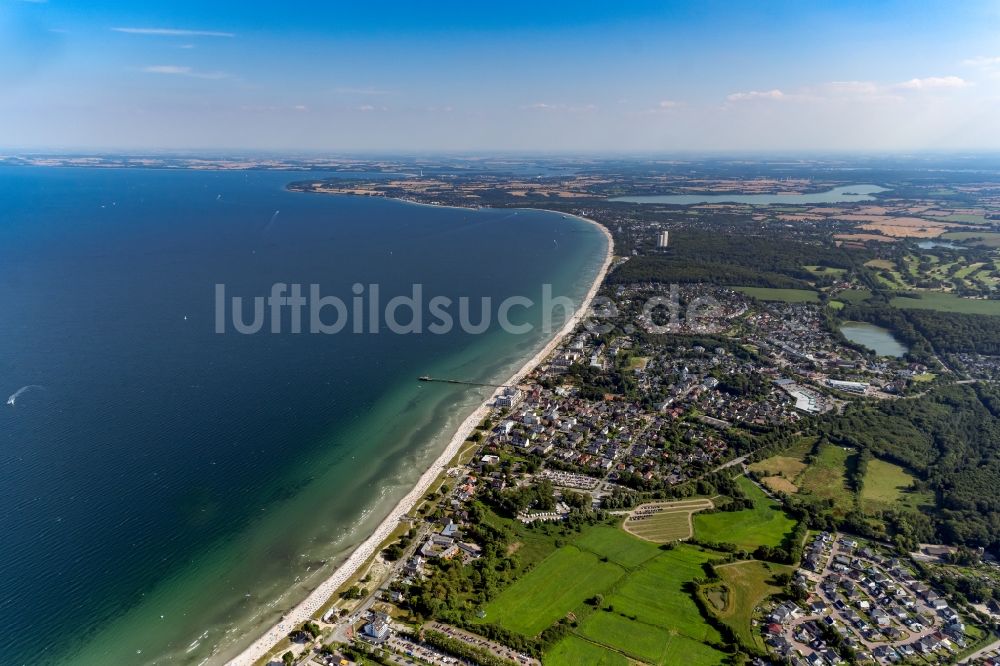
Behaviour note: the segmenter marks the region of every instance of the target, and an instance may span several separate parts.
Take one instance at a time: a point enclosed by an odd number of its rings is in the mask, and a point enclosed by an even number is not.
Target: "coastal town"
[[[720,500],[678,500],[746,470],[755,456],[751,439],[806,427],[810,418],[843,411],[847,406],[905,399],[923,386],[930,369],[922,363],[875,354],[830,329],[820,305],[761,301],[740,290],[709,285],[608,285],[602,292],[616,314],[585,320],[524,379],[496,391],[481,422],[431,492],[399,523],[402,534],[369,562],[367,572],[315,617],[315,631],[294,628],[280,654],[283,664],[341,664],[367,660],[388,664],[538,664],[540,655],[495,629],[477,632],[477,624],[424,618],[428,602],[413,600],[447,572],[476,570],[495,546],[478,525],[484,511],[505,513],[526,532],[583,522],[620,524],[625,513],[624,531],[660,543],[688,542],[726,551],[726,546],[700,540],[695,515],[711,515]],[[785,593],[756,599],[747,628],[762,649],[752,663],[827,666],[840,664],[951,663],[988,643],[989,627],[1000,621],[996,603],[977,611],[931,585],[916,560],[884,542],[840,532],[810,531],[803,539],[796,566],[787,568]],[[771,477],[749,488],[760,495],[746,503],[768,502],[785,488]],[[992,664],[987,650],[961,663]],[[479,606],[478,617],[489,619],[488,611]],[[659,502],[637,504],[643,498],[659,498]]]
[[[672,650],[682,650],[690,663],[833,666],[840,664],[994,664],[1000,649],[1000,578],[994,550],[934,543],[934,538],[954,529],[939,508],[948,489],[931,490],[931,472],[907,442],[906,427],[918,418],[944,433],[950,424],[938,400],[970,413],[990,401],[1000,350],[987,326],[995,307],[993,220],[998,211],[992,185],[959,190],[963,208],[935,198],[929,185],[912,188],[899,198],[887,187],[878,202],[842,201],[810,207],[611,201],[627,180],[630,193],[715,194],[818,196],[839,183],[810,178],[741,179],[731,174],[678,175],[668,166],[645,181],[613,173],[522,179],[486,174],[449,175],[447,168],[398,179],[299,181],[292,191],[391,197],[413,202],[471,208],[536,206],[599,225],[614,249],[587,298],[594,305],[571,320],[544,351],[493,394],[462,377],[419,377],[426,382],[464,383],[486,400],[423,492],[371,542],[324,597],[279,624],[256,663],[319,664],[366,662],[397,664],[677,663]],[[957,339],[935,307],[953,308],[967,336]],[[987,447],[993,415],[985,411],[977,427]],[[650,585],[671,601],[641,601]],[[988,542],[989,525],[965,543]],[[933,308],[909,306],[927,298]]]

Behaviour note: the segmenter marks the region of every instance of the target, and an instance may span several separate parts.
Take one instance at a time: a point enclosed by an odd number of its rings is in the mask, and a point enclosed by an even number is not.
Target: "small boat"
[[[425,375],[418,377],[419,382],[420,381],[432,381],[432,377]]]

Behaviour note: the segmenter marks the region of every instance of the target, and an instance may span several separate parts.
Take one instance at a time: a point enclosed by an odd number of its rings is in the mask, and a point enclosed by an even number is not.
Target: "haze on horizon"
[[[1000,150],[1000,1],[847,2],[511,2],[489,7],[448,1],[427,7],[404,3],[301,3],[293,8],[235,3],[0,0],[0,146],[4,150],[168,150],[201,149],[367,151],[829,151]]]

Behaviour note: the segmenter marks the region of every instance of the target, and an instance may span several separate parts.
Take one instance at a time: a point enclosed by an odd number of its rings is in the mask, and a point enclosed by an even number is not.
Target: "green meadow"
[[[769,499],[751,480],[741,476],[738,483],[754,504],[754,508],[730,512],[720,512],[694,515],[695,536],[698,540],[720,543],[732,543],[741,548],[752,550],[761,545],[772,546],[779,546],[788,534],[794,529],[795,521],[784,512],[776,501]]]
[[[952,293],[940,292],[921,292],[919,298],[914,298],[907,296],[900,296],[891,299],[890,304],[899,308],[925,309],[968,314],[1000,315],[1000,300],[987,300],[963,298]]]
[[[766,301],[778,301],[791,303],[818,302],[819,298],[818,292],[804,289],[774,288],[755,287],[745,286],[732,286],[730,288],[741,292],[756,299]]]

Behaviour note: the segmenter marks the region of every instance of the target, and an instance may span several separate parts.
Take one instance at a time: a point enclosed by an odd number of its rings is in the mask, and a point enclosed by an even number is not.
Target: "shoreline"
[[[338,567],[303,600],[237,656],[226,662],[228,666],[251,666],[264,657],[294,628],[311,619],[378,549],[397,527],[402,519],[426,493],[437,477],[447,470],[448,464],[458,453],[467,439],[490,412],[490,405],[503,388],[497,388],[486,400],[461,423],[446,447],[420,477],[414,486],[396,505],[369,536],[355,548],[344,562]],[[517,370],[504,384],[511,385],[518,383],[548,357],[579,324],[604,281],[614,257],[614,243],[610,232],[598,222],[576,215],[541,209],[531,209],[569,216],[595,226],[605,237],[608,244],[604,260],[581,304],[558,332],[532,357]],[[435,205],[403,201],[419,205]]]

